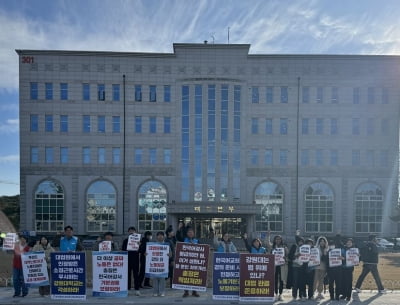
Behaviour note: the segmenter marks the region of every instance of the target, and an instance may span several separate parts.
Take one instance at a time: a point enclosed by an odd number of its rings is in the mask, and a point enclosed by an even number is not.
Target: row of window
[[[289,90],[287,86],[283,86],[278,88],[271,86],[263,87],[253,86],[251,89],[251,99],[252,103],[261,103],[259,102],[273,103],[278,100],[282,103],[288,103],[289,99]],[[301,92],[302,94],[301,99],[302,103],[309,103],[313,101],[320,103],[328,102],[333,103],[339,103],[340,96],[338,87],[332,87],[328,88],[320,87],[315,87],[303,86]],[[380,88],[370,87],[366,88],[366,92],[362,92],[361,88],[357,87],[353,89],[353,104],[359,104],[361,100],[361,93],[363,100],[365,98],[368,104],[373,104],[379,101],[383,104],[389,104],[389,88]],[[277,89],[280,89],[279,99],[276,98],[277,93]],[[260,96],[264,96],[266,98],[261,98]]]
[[[98,147],[94,149],[90,147],[82,147],[82,164],[92,164],[95,162],[98,164],[121,164],[122,160],[121,151],[121,147],[113,147],[110,149],[103,147]],[[155,164],[171,164],[172,160],[172,150],[167,148],[163,149],[151,148],[147,149],[139,148],[134,148],[134,157],[133,161],[135,165],[145,164],[146,160],[148,164],[152,165]],[[44,149],[44,164],[53,164],[57,162],[56,159],[58,159],[60,164],[70,164],[70,157],[71,149],[68,147],[60,147],[59,149],[51,146],[46,146]],[[41,161],[40,152],[40,148],[36,146],[32,146],[30,149],[30,162],[33,164],[39,164]],[[93,159],[93,152],[97,152],[96,159]]]
[[[328,123],[329,133],[331,135],[339,135],[339,119],[335,118],[328,119],[320,118],[316,118],[313,127],[315,127],[315,135],[322,135],[327,134],[326,126]],[[259,118],[251,118],[251,133],[255,135],[260,134],[260,123],[264,123],[264,133],[271,135],[274,133],[274,119],[270,118],[263,119]],[[376,132],[378,119],[374,118],[367,118],[365,127],[366,135],[374,135]],[[360,118],[351,118],[351,135],[360,135],[362,127]],[[310,128],[312,119],[306,118],[301,119],[301,132],[304,136],[310,134]],[[288,135],[288,126],[289,120],[286,118],[279,118],[279,134],[284,135]],[[388,134],[390,131],[390,121],[386,118],[380,119],[380,133],[384,135]]]
[[[336,166],[340,165],[339,159],[339,151],[334,149],[330,150],[316,149],[315,150],[309,149],[302,149],[300,152],[300,162],[301,166],[308,166],[312,165],[319,166]],[[284,149],[278,151],[271,149],[262,150],[254,149],[249,150],[249,161],[252,166],[260,166],[260,160],[264,166],[271,166],[275,165],[284,166],[288,166],[288,158],[289,151]],[[360,150],[351,150],[351,166],[358,166],[365,165],[369,167],[374,167],[376,166],[385,167],[389,166],[389,150],[383,150],[378,151],[372,150],[367,150],[363,152]],[[274,162],[274,153],[279,155],[278,163]]]
[[[90,83],[82,83],[81,99],[85,101],[96,100],[103,101],[107,100],[116,101],[121,101],[122,95],[120,84],[113,84],[110,86],[103,84],[97,84],[97,88],[93,89]],[[49,82],[44,83],[44,95],[39,94],[39,83],[35,82],[30,82],[30,100],[37,100],[40,98],[47,100],[51,100],[55,99],[55,87],[53,83]],[[148,94],[148,101],[155,102],[161,98],[157,96],[157,91],[163,90],[163,102],[171,102],[171,85],[158,86],[163,88],[157,90],[157,85],[150,85],[146,91]],[[58,91],[56,92],[59,96],[60,100],[69,100],[69,88],[68,83],[59,83]],[[134,100],[138,102],[142,102],[142,85],[134,85]],[[94,99],[93,96],[94,92],[96,94]],[[131,91],[131,88],[127,89]],[[108,92],[111,92],[109,96]]]
[[[111,121],[107,125],[107,117],[103,115],[99,115],[96,119],[89,115],[82,115],[82,132],[86,133],[93,132],[104,133],[110,130],[114,133],[121,133],[121,116],[112,116]],[[45,115],[45,123],[44,130],[47,132],[51,132],[55,131],[55,115]],[[70,123],[68,115],[59,115],[59,132],[68,132]],[[157,123],[162,118],[152,117],[148,117],[148,133],[157,133],[158,130]],[[39,132],[39,115],[35,114],[30,114],[30,132]],[[133,129],[135,133],[143,133],[143,124],[144,118],[141,116],[135,116]],[[163,133],[167,134],[171,133],[171,117],[162,117],[163,122],[162,123]],[[97,126],[93,124],[95,120]]]

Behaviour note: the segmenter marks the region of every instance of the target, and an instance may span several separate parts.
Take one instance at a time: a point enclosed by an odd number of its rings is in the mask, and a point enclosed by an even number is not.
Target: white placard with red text
[[[299,252],[300,256],[298,257],[298,261],[301,263],[307,263],[309,261],[310,255],[310,249],[311,249],[310,245],[302,245],[301,247],[300,245]]]
[[[111,241],[103,241],[99,243],[99,251],[102,252],[111,252],[112,250]]]
[[[49,277],[47,268],[47,264],[45,258],[45,252],[25,252],[27,253],[22,253],[21,257],[23,270],[24,282],[31,287],[41,286],[45,286],[49,285]]]
[[[134,234],[129,235],[128,240],[127,247],[127,251],[138,251],[139,247],[140,240],[141,236],[141,234],[134,233]]]
[[[280,266],[285,264],[286,263],[285,258],[285,249],[283,248],[276,248],[272,250],[272,254],[274,255],[275,259],[275,266]]]
[[[3,241],[3,250],[14,250],[15,243],[17,239],[17,234],[15,233],[7,233],[6,236]]]
[[[351,266],[355,266],[359,265],[359,256],[360,258],[359,249],[357,248],[351,248],[346,251],[346,266],[351,267]]]
[[[310,251],[310,256],[308,264],[308,268],[309,267],[319,266],[320,264],[320,252],[318,248],[311,248]]]
[[[336,248],[329,251],[329,267],[337,267],[342,265],[341,253],[341,249],[339,248],[336,249]]]

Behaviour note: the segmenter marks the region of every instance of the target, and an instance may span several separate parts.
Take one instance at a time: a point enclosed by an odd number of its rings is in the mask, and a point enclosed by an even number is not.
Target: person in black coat
[[[145,256],[147,242],[151,241],[152,237],[152,233],[150,231],[146,231],[143,236],[139,247],[140,261],[139,282],[142,288],[149,289],[153,287],[150,284],[150,280],[149,278],[145,278],[146,255]]]
[[[140,295],[139,288],[140,288],[139,275],[139,252],[137,251],[128,251],[128,289],[129,291],[132,287],[132,276],[133,274],[134,283],[135,295]],[[122,251],[127,251],[127,248],[129,236],[123,241],[122,246]],[[136,228],[132,226],[128,228],[128,234],[130,235],[136,233]]]

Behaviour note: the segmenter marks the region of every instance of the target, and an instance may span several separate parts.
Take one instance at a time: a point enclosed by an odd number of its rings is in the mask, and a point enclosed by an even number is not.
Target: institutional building
[[[306,235],[337,234],[359,237],[374,233],[383,236],[392,236],[398,233],[398,225],[390,219],[397,209],[398,185],[400,75],[400,56],[328,55],[285,55],[249,54],[250,44],[205,44],[173,44],[173,53],[149,53],[70,51],[18,50],[20,83],[21,228],[49,234],[61,230],[66,225],[73,225],[76,234],[94,234],[107,231],[123,234],[129,226],[136,226],[140,232],[164,230],[171,223],[175,228],[178,220],[191,221],[198,237],[208,237],[211,227],[217,233],[227,231],[237,236],[244,232],[262,234],[269,230],[291,237],[298,228]]]

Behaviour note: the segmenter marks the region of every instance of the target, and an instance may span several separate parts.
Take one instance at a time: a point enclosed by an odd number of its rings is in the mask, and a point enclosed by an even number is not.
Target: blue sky
[[[400,29],[399,25],[400,1],[394,0],[303,0],[175,0],[112,1],[56,0],[0,0],[0,188],[0,196],[19,194],[18,87],[18,59],[15,49],[38,49],[97,50],[151,52],[172,52],[172,42],[202,42],[206,40],[217,43],[227,43],[228,26],[230,30],[230,43],[251,43],[250,53],[321,54],[393,54],[400,55]]]

